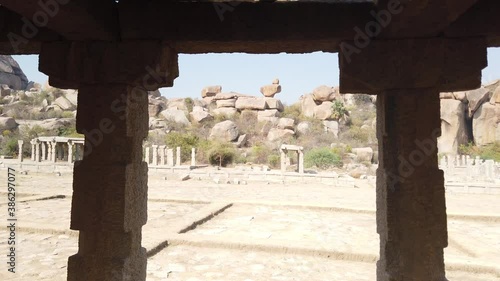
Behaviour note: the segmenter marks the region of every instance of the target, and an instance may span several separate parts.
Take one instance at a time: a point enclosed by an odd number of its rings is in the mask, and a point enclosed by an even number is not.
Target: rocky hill
[[[376,117],[376,96],[364,95],[340,94],[338,88],[323,85],[302,96],[296,103],[288,105],[281,102],[278,96],[286,87],[281,86],[278,78],[260,88],[260,94],[255,96],[223,91],[223,86],[208,86],[201,90],[200,98],[195,99],[187,98],[169,99],[161,95],[159,91],[149,92],[149,126],[150,132],[147,142],[172,146],[181,146],[187,160],[191,147],[197,147],[199,160],[204,163],[215,148],[230,152],[234,163],[253,163],[277,166],[279,160],[278,147],[283,143],[304,146],[306,153],[306,165],[327,168],[343,167],[349,169],[353,175],[373,174],[377,160]],[[77,104],[78,91],[58,89],[28,81],[16,62],[8,56],[0,56],[0,132],[1,155],[17,154],[17,139],[28,141],[34,137],[44,135],[79,136],[74,128]],[[473,91],[441,94],[442,137],[438,140],[439,152],[454,154],[464,152],[464,148],[480,148],[471,150],[481,154],[481,147],[495,146],[500,140],[500,82],[498,81]],[[328,159],[327,166],[317,162],[316,158]],[[478,147],[468,144],[475,143]]]

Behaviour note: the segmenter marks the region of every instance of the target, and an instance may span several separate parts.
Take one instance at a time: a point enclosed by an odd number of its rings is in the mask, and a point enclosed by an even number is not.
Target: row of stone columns
[[[146,146],[145,151],[145,162],[154,166],[168,166],[166,167],[180,166],[182,165],[181,156],[181,148],[177,147],[175,151],[175,163],[174,160],[174,149],[168,147],[164,145],[158,146],[160,145],[152,145],[151,148]],[[192,147],[191,154],[191,166],[196,166],[196,149]]]
[[[78,143],[74,143],[70,141],[66,143],[62,143],[53,141],[51,142],[40,141],[37,139],[35,139],[30,142],[31,144],[31,160],[37,162],[47,161],[55,163],[58,160],[65,160],[70,164],[83,158],[83,144]],[[20,153],[22,150],[23,141],[19,141],[19,147]],[[22,156],[20,156],[19,160],[22,161]]]

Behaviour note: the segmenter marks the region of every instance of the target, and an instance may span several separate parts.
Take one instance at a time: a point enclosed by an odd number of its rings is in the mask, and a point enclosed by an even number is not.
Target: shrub
[[[16,138],[12,137],[6,137],[3,142],[2,145],[2,154],[8,156],[15,156],[18,152],[18,141]]]
[[[185,99],[185,103],[187,108],[189,112],[192,112],[194,107],[194,103],[193,99],[188,97],[188,98]]]
[[[272,150],[266,146],[261,144],[257,144],[252,147],[250,158],[250,161],[257,164],[267,164],[269,155],[272,154]]]
[[[312,149],[305,154],[304,163],[307,168],[316,167],[320,169],[327,169],[335,167],[342,167],[343,164],[340,156],[328,148],[324,147],[322,148],[316,148]]]
[[[188,161],[191,157],[191,151],[193,147],[196,148],[199,143],[199,138],[192,134],[185,134],[177,132],[171,132],[165,136],[165,143],[168,147],[172,148],[181,147],[181,162]]]
[[[489,159],[493,160],[497,162],[500,162],[500,143],[499,141],[495,142],[495,143],[480,147],[477,146],[472,143],[470,143],[466,145],[460,145],[459,149],[459,153],[469,155],[473,157],[479,156],[482,159],[489,160]]]
[[[272,154],[268,156],[268,163],[270,167],[275,168],[279,168],[281,164],[280,162],[281,160],[280,155],[274,154]]]
[[[282,114],[283,117],[294,119],[297,122],[302,121],[303,117],[302,114],[301,107],[300,103],[296,103],[289,106],[284,106],[284,110]]]
[[[231,144],[227,144],[221,143],[216,145],[209,151],[208,156],[209,163],[212,165],[216,165],[220,167],[225,167],[233,162],[235,158],[236,153],[234,148]]]
[[[344,105],[345,104],[341,101],[336,100],[332,105],[332,109],[333,113],[332,114],[332,118],[335,120],[339,120],[348,116],[348,111]]]

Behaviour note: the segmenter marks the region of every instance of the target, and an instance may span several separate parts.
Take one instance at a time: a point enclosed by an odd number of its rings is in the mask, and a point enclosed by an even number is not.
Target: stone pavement
[[[239,280],[243,281],[272,280],[374,280],[379,249],[375,223],[375,191],[367,181],[356,182],[357,188],[338,187],[320,184],[261,184],[233,185],[194,180],[184,182],[164,180],[160,175],[151,175],[149,179],[149,205],[148,224],[143,227],[143,244],[148,250],[148,280]],[[0,272],[0,280],[66,280],[67,258],[77,252],[78,232],[69,230],[72,176],[68,173],[61,176],[31,173],[17,176],[18,193],[18,272],[14,277],[3,268]],[[500,215],[500,195],[447,193],[449,245],[445,250],[447,274],[449,280],[478,281],[488,280],[500,281]],[[5,265],[6,239],[0,240],[1,264]],[[6,193],[0,193],[0,208],[6,208]],[[0,170],[0,181],[6,182],[6,172]],[[7,237],[7,232],[2,227],[0,237]]]

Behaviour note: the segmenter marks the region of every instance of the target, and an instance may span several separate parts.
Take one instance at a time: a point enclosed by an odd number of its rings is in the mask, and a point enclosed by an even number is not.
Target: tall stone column
[[[19,162],[22,162],[23,160],[23,147],[24,141],[22,140],[18,140],[18,158]]]
[[[32,140],[30,141],[31,147],[31,161],[35,161],[36,158],[35,153],[36,147],[35,149],[36,145],[36,140]]]
[[[35,146],[35,160],[36,162],[40,162],[41,161],[40,156],[40,145],[42,145],[44,144],[39,142],[39,141],[35,141],[37,142]]]
[[[68,163],[72,164],[73,162],[73,146],[74,146],[72,142],[70,142],[72,141],[68,142]]]
[[[299,150],[298,153],[298,172],[301,174],[305,173],[304,172],[304,155],[303,150]]]
[[[196,149],[194,148],[192,148],[191,155],[191,166],[194,167],[196,166]]]
[[[428,280],[445,281],[443,250],[447,245],[447,226],[444,181],[443,172],[438,168],[437,139],[441,133],[439,92],[434,90],[395,90],[382,92],[377,98],[377,113],[379,148],[379,167],[377,171],[377,231],[380,236],[380,259],[378,263],[378,280]]]
[[[176,152],[176,166],[180,166],[182,165],[181,160],[181,148],[179,147],[177,147]]]
[[[159,146],[160,160],[160,164],[161,166],[165,166],[166,162],[165,155],[165,151],[166,147],[164,144],[163,146]]]
[[[487,64],[486,43],[482,38],[470,39],[434,39],[373,40],[368,46],[354,53],[348,46],[354,42],[343,44],[342,50],[339,54],[341,74],[340,79],[340,92],[345,93],[363,93],[378,94],[377,103],[377,135],[379,143],[379,167],[377,171],[377,231],[380,237],[380,259],[377,264],[377,281],[446,281],[443,250],[447,245],[447,226],[444,181],[443,172],[438,168],[437,145],[437,137],[441,135],[440,107],[439,92],[467,90],[477,88],[481,85],[481,71]]]
[[[73,192],[71,218],[71,229],[79,231],[79,252],[68,259],[68,281],[144,281],[146,277],[147,258],[146,251],[141,245],[142,227],[147,221],[147,165],[143,160],[142,144],[148,133],[148,91],[171,86],[178,73],[176,52],[165,43],[156,41],[146,42],[64,42],[43,44],[40,56],[40,70],[48,74],[52,86],[63,88],[78,88],[78,114],[76,122],[77,131],[85,136],[84,157],[74,167]]]
[[[286,161],[287,155],[285,152],[286,151],[280,150],[280,158],[281,172],[284,173],[285,173],[287,169],[287,165]]]
[[[44,161],[47,159],[47,150],[51,149],[45,145],[47,144],[45,142],[41,142],[39,145],[41,146],[41,160]]]
[[[167,166],[172,167],[174,166],[174,153],[173,149],[167,148]]]
[[[55,163],[57,162],[57,141],[56,143],[55,141],[50,143],[51,147],[51,161]]]

